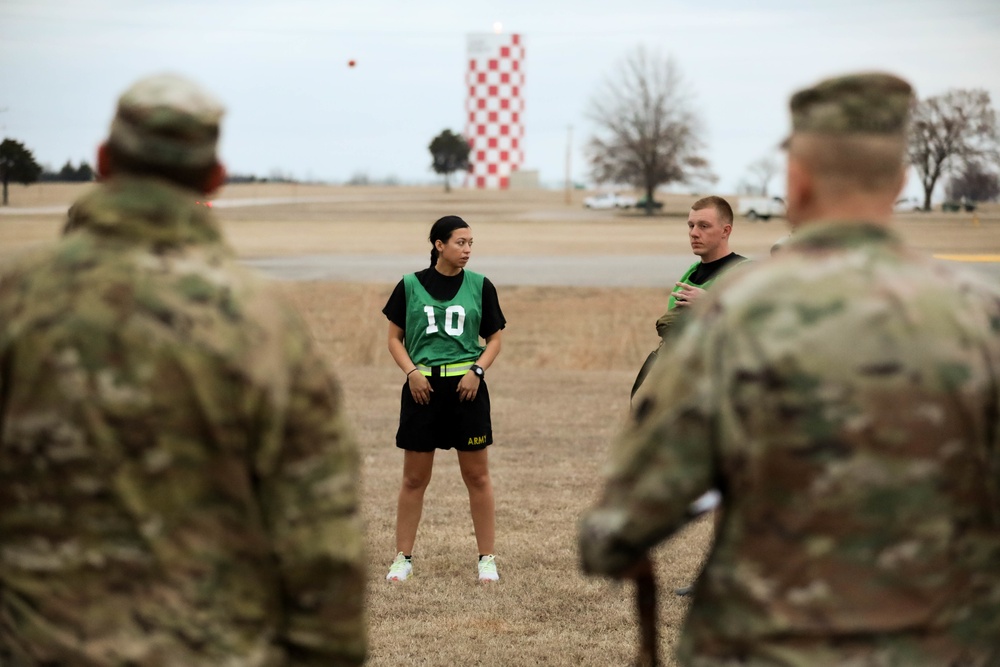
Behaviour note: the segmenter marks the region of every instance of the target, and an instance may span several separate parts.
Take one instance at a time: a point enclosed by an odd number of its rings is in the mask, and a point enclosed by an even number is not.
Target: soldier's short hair
[[[710,207],[714,207],[722,225],[732,225],[734,220],[734,215],[732,207],[724,198],[715,195],[702,198],[698,200],[691,206],[691,210],[702,210]]]
[[[190,189],[199,190],[205,186],[216,164],[194,167],[189,167],[170,165],[152,164],[123,151],[117,146],[113,144],[108,144],[107,149],[116,173],[126,173],[135,176],[151,176],[165,179],[173,183]]]

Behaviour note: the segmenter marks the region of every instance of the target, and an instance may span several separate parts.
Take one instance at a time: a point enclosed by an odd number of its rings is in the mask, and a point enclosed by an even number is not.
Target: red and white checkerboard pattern
[[[520,34],[470,34],[468,38],[468,59],[467,84],[468,88],[466,137],[471,146],[469,180],[475,188],[507,189],[510,174],[523,164],[523,123],[524,47]]]

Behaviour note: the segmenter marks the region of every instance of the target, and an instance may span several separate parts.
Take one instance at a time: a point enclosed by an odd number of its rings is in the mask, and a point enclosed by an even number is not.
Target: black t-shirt
[[[453,276],[445,276],[432,267],[416,273],[417,279],[432,297],[441,301],[447,301],[453,299],[461,287],[465,274],[464,270]],[[499,304],[496,288],[489,279],[484,277],[482,292],[482,318],[480,324],[479,335],[484,339],[504,328],[506,321]],[[406,325],[406,300],[404,283],[401,279],[394,289],[382,311],[389,320],[405,331]]]
[[[689,277],[689,284],[697,285],[702,285],[709,281],[718,273],[731,264],[747,260],[748,259],[733,252],[726,256],[714,261],[700,264]]]

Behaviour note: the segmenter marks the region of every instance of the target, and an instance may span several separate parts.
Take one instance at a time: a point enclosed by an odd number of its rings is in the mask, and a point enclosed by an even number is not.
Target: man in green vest
[[[661,339],[660,344],[647,358],[639,372],[630,394],[633,398],[651,369],[665,340],[690,308],[713,282],[726,270],[749,260],[730,250],[729,243],[734,217],[731,205],[722,197],[710,196],[698,200],[692,205],[688,218],[689,240],[693,252],[700,260],[691,265],[674,287],[668,301],[667,311],[656,322],[656,329]]]

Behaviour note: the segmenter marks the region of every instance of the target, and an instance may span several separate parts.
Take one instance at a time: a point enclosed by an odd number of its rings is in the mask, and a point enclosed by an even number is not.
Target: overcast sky
[[[444,127],[463,132],[467,33],[491,31],[496,22],[525,37],[525,169],[539,169],[543,182],[557,186],[564,179],[568,128],[572,126],[572,174],[575,181],[587,178],[583,147],[592,128],[586,117],[588,102],[619,60],[640,45],[676,59],[705,123],[706,154],[719,178],[718,191],[734,192],[752,162],[770,153],[786,131],[788,95],[825,76],[857,69],[883,69],[908,77],[923,98],[957,87],[985,88],[1000,107],[1000,3],[996,0],[670,0],[508,0],[504,2],[424,0],[283,0],[0,0],[0,134],[24,142],[42,163],[57,169],[67,160],[93,162],[94,149],[106,133],[117,95],[139,76],[168,70],[191,76],[216,93],[229,108],[222,141],[222,156],[232,172],[268,175],[278,169],[297,178],[341,182],[362,171],[375,180],[392,176],[409,183],[433,180],[427,144]]]

